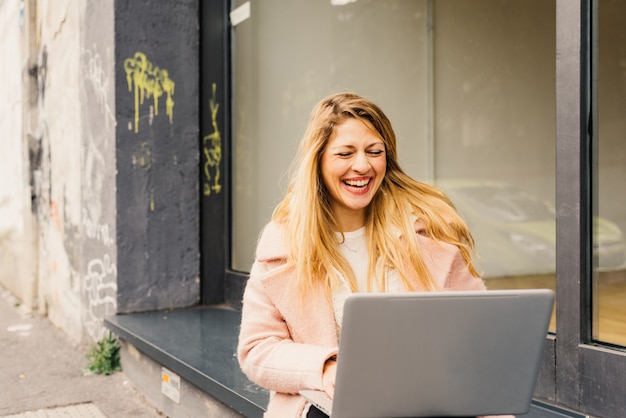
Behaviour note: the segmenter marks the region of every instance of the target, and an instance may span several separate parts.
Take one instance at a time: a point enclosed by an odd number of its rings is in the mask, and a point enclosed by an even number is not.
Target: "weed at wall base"
[[[83,374],[100,374],[109,375],[117,371],[121,371],[120,350],[120,345],[118,340],[109,332],[107,336],[94,344],[86,356],[90,363],[83,370]]]

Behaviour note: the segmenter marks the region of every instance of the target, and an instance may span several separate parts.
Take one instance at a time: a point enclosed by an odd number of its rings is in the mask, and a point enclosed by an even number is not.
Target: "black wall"
[[[118,313],[124,313],[190,306],[200,301],[199,254],[199,29],[197,0],[182,0],[174,2],[123,1],[115,0],[115,50],[116,162],[117,171],[116,182],[118,273]]]

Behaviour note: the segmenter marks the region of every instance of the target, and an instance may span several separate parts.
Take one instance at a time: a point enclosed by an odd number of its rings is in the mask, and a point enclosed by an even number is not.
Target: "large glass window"
[[[234,27],[234,75],[233,84],[234,162],[232,269],[247,271],[253,259],[253,253],[260,228],[269,220],[272,210],[279,201],[286,187],[285,173],[295,153],[312,107],[325,96],[340,91],[354,91],[373,100],[383,108],[394,124],[405,169],[417,178],[428,178],[432,168],[429,132],[429,113],[433,106],[428,104],[430,35],[428,31],[429,13],[427,1],[347,0],[304,1],[282,0],[251,0],[250,17]]]
[[[516,0],[504,2],[493,0],[333,0],[323,1],[259,0],[250,2],[250,17],[234,28],[233,132],[234,136],[234,163],[232,269],[248,271],[259,232],[283,194],[286,183],[285,175],[313,105],[325,95],[341,90],[353,90],[376,101],[387,112],[397,132],[402,165],[417,179],[438,184],[450,195],[476,236],[479,265],[490,288],[554,287],[555,277],[555,35],[555,2],[540,0]]]
[[[598,31],[597,70],[597,116],[598,120],[596,149],[596,177],[597,191],[595,195],[593,233],[594,284],[593,288],[594,320],[593,334],[595,339],[614,344],[626,345],[626,252],[624,235],[626,228],[626,190],[623,183],[626,178],[626,142],[624,138],[626,131],[626,28],[623,23],[626,19],[626,3],[619,0],[603,0],[598,3]]]
[[[542,1],[446,1],[434,0],[434,56],[435,174],[437,180],[449,194],[467,220],[475,236],[479,256],[478,260],[489,288],[555,288],[555,214],[554,210],[555,176],[555,3]]]

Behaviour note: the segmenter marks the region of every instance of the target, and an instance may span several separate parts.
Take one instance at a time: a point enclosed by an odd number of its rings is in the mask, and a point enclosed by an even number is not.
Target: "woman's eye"
[[[344,152],[336,154],[340,157],[348,157],[352,154],[349,152]]]
[[[369,151],[369,154],[372,155],[377,156],[382,155],[384,151],[380,150],[373,150]]]

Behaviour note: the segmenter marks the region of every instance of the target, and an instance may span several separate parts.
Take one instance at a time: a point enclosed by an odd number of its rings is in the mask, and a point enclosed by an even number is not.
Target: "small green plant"
[[[90,361],[85,371],[97,374],[109,375],[116,371],[121,371],[120,352],[120,345],[117,339],[109,332],[107,336],[94,344],[86,357]]]

